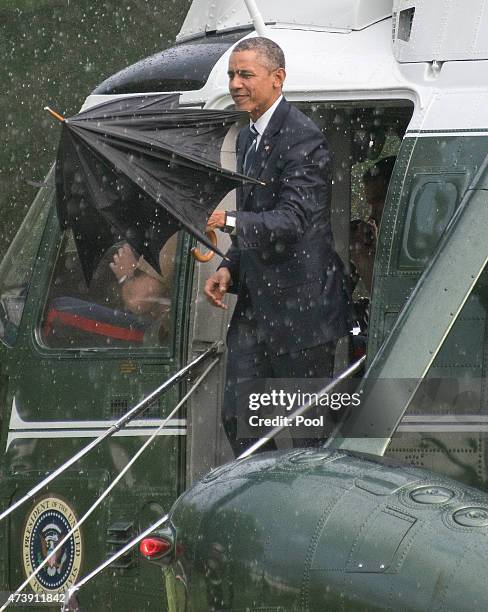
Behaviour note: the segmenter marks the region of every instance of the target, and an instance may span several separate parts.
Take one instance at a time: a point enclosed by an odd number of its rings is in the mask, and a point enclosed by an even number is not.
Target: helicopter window
[[[41,326],[41,336],[45,345],[52,348],[65,348],[74,349],[83,348],[152,347],[169,346],[172,334],[173,310],[173,292],[178,234],[174,235],[164,246],[160,254],[161,273],[157,272],[142,259],[136,257],[129,245],[122,243],[105,254],[95,271],[89,286],[85,282],[71,230],[63,237],[48,295]]]
[[[464,174],[454,175],[431,175],[422,174],[415,177],[411,191],[407,215],[400,252],[399,265],[401,269],[423,267],[434,251],[459,202],[461,184],[464,178]]]
[[[16,340],[25,304],[29,286],[46,218],[52,201],[53,194],[52,173],[46,180],[45,184],[40,190],[0,265],[0,339],[11,347]]]

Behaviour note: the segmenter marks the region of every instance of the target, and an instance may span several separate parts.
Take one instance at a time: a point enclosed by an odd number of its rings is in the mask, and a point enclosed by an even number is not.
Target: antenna
[[[268,30],[266,26],[262,16],[256,4],[255,0],[244,0],[254,25],[256,31],[259,36],[268,37]]]

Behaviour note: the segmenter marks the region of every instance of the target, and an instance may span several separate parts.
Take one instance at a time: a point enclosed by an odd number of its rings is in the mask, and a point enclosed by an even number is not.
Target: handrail
[[[128,543],[128,544],[105,561],[79,582],[71,587],[68,591],[62,612],[66,612],[69,610],[68,605],[71,598],[78,590],[112,563],[125,554],[134,546],[138,544],[141,540],[168,520],[170,515],[166,514],[154,524]],[[359,369],[361,365],[365,362],[367,356],[364,356],[350,366],[328,385],[318,392],[318,398],[336,387],[339,382],[347,378]],[[238,457],[240,459],[247,457],[273,437],[283,429],[283,427],[275,427],[270,433],[268,437],[262,438]],[[301,407],[291,415],[290,419],[293,419],[307,411],[315,402],[311,402]]]
[[[244,0],[248,11],[253,22],[253,24],[258,35],[264,37],[269,36],[269,32],[266,26],[263,18],[256,4],[255,0]]]
[[[130,421],[143,413],[152,403],[156,399],[184,377],[190,371],[216,353],[217,353],[221,345],[221,342],[214,342],[210,347],[188,364],[173,375],[130,410],[90,443],[84,447],[30,490],[19,500],[3,511],[0,515],[0,522],[4,519],[36,494],[45,486],[54,480],[80,459],[86,455],[108,438],[121,429]]]
[[[177,404],[174,408],[165,418],[161,424],[146,441],[108,487],[95,501],[81,518],[75,524],[50,553],[36,568],[16,590],[13,594],[15,601],[15,596],[21,593],[30,582],[42,569],[49,561],[50,558],[58,552],[62,547],[88,518],[107,496],[137,460],[156,438],[164,428],[168,422],[200,385],[219,360],[217,357],[211,363],[198,378],[187,393]],[[3,612],[11,602],[7,601],[0,609],[0,612]]]
[[[333,381],[317,392],[316,397],[317,401],[321,397],[335,388],[338,383],[346,379],[359,369],[366,359],[366,354],[357,361],[351,365],[338,375]],[[273,428],[266,436],[261,438],[241,454],[237,459],[242,459],[251,455],[257,450],[267,443],[267,441],[272,439],[289,425],[281,425]],[[297,417],[303,414],[316,404],[316,401],[310,401],[299,408],[288,417],[288,423],[292,423]]]
[[[125,554],[132,548],[148,535],[167,521],[170,514],[166,514],[150,527],[140,534],[135,538],[93,570],[79,582],[75,584],[68,590],[62,612],[67,612],[69,609],[69,602],[78,590],[112,563]],[[340,382],[348,378],[362,366],[366,359],[365,355],[342,372],[330,384],[326,386],[317,393],[317,399],[334,389]],[[256,450],[266,443],[268,439],[272,439],[278,433],[284,429],[284,425],[273,429],[266,438],[262,438],[238,457],[240,459],[250,456]],[[317,402],[309,402],[295,411],[289,418],[292,420],[304,413]],[[205,372],[202,376],[204,378]]]

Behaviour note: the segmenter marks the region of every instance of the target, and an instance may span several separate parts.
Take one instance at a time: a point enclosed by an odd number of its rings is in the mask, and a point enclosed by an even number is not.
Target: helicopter
[[[216,266],[215,260],[197,263],[190,253],[192,239],[182,231],[165,249],[164,311],[157,334],[147,334],[140,314],[126,311],[107,255],[88,288],[83,280],[72,233],[60,230],[54,210],[55,191],[52,171],[31,207],[0,268],[0,368],[2,400],[0,440],[5,449],[0,466],[2,508],[13,508],[4,522],[2,591],[12,594],[44,559],[47,567],[30,580],[30,595],[59,607],[66,593],[90,571],[116,556],[107,570],[75,592],[80,609],[303,610],[344,609],[458,609],[468,596],[476,607],[484,607],[482,538],[488,525],[485,443],[486,419],[487,298],[485,221],[487,118],[483,2],[476,0],[469,15],[451,3],[398,0],[346,0],[326,5],[312,0],[299,6],[273,0],[260,8],[250,0],[227,7],[226,2],[194,1],[173,47],[113,75],[93,91],[82,108],[134,94],[178,93],[184,107],[226,109],[233,105],[227,87],[227,64],[233,45],[246,36],[267,35],[283,47],[287,61],[286,98],[314,120],[327,137],[333,159],[331,218],[337,252],[350,269],[351,220],[368,216],[361,177],[381,159],[395,157],[377,237],[370,290],[358,288],[370,300],[365,373],[359,384],[364,396],[360,410],[344,421],[322,450],[291,450],[285,434],[278,450],[218,467],[233,458],[219,424],[225,365],[221,356],[231,311],[216,313],[203,297],[203,283]],[[115,432],[38,491],[38,483],[111,428]],[[97,317],[62,317],[67,300],[98,305]],[[236,126],[229,131],[221,150],[222,166],[235,167]],[[345,338],[335,353],[337,374],[349,366],[351,339]],[[129,546],[149,529],[144,551],[157,562],[149,565]],[[212,360],[203,380],[185,367],[207,355]],[[109,497],[78,530],[78,521],[115,481]],[[114,428],[139,399],[146,412]],[[377,380],[400,380],[393,393],[379,393]],[[137,463],[130,459],[151,435],[154,440]],[[218,206],[226,210],[236,206],[232,192]],[[52,552],[72,528],[74,534],[56,554]],[[145,402],[162,383],[165,394]],[[219,247],[225,252],[229,238],[219,235]],[[182,371],[170,388],[163,382]],[[170,416],[184,399],[184,410]]]

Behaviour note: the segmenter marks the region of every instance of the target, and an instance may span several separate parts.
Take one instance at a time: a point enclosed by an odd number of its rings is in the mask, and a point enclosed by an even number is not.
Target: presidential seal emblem
[[[29,514],[24,530],[23,539],[23,557],[24,569],[27,576],[31,575],[48,556],[50,560],[30,583],[34,591],[38,593],[46,592],[55,593],[64,592],[74,584],[79,574],[82,555],[82,544],[80,532],[76,530],[57,552],[51,553],[74,526],[77,521],[75,514],[66,502],[56,497],[50,497],[40,500]]]

